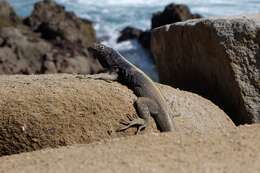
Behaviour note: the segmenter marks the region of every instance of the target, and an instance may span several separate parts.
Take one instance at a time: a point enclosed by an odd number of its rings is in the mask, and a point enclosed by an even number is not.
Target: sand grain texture
[[[0,158],[0,172],[8,172],[10,173],[19,171],[21,173],[41,173],[50,172],[61,173],[71,172],[75,173],[86,172],[174,172],[199,172],[212,173],[231,172],[238,173],[243,172],[258,173],[260,170],[260,155],[259,150],[260,146],[259,139],[260,141],[259,125],[253,125],[234,129],[225,134],[205,135],[198,133],[171,133],[151,134],[118,139],[103,143],[96,143],[85,145],[77,145],[69,147],[63,147],[59,149],[43,150],[30,153],[24,153],[19,155],[7,156]]]
[[[0,76],[0,155],[6,155],[52,147],[67,146],[67,145],[89,143],[117,137],[129,136],[134,134],[135,127],[126,132],[116,133],[115,131],[119,126],[120,119],[127,119],[127,115],[136,116],[136,112],[133,103],[136,98],[132,91],[126,87],[116,82],[108,82],[101,80],[95,80],[86,78],[86,76],[74,75],[60,75],[39,75],[25,76],[21,75],[9,76]],[[158,85],[174,113],[179,116],[175,119],[177,131],[186,132],[190,132],[197,131],[204,134],[217,132],[222,133],[231,128],[235,128],[233,124],[225,113],[209,101],[197,95],[167,87],[168,86]],[[145,133],[158,132],[154,122],[146,129]]]

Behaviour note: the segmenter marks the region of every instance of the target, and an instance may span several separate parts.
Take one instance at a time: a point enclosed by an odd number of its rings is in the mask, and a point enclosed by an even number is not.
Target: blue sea
[[[133,26],[138,27],[144,30],[150,28],[150,20],[153,13],[159,11],[163,10],[166,5],[173,2],[176,3],[182,3],[188,5],[193,13],[199,13],[205,16],[221,16],[245,14],[252,14],[260,12],[260,0],[173,0],[100,0],[56,0],[56,2],[65,6],[67,10],[75,12],[78,16],[92,20],[94,22],[98,38],[102,39],[103,43],[113,47],[118,50],[130,60],[155,80],[158,81],[158,76],[154,65],[146,51],[142,49],[136,41],[129,41],[118,44],[116,42],[120,30],[126,26],[130,25]],[[40,0],[8,0],[12,5],[20,16],[28,16],[32,11],[34,3],[38,2]]]

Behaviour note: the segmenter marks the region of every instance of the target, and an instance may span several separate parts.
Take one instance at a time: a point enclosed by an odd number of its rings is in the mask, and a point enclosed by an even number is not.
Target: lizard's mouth
[[[99,49],[95,43],[94,45],[87,48],[88,51],[93,58],[98,60],[101,65],[105,68],[106,68],[110,65],[106,62],[106,59],[102,56],[104,56],[104,52],[103,54],[102,50]]]
[[[98,52],[97,49],[96,49],[93,47],[88,47],[87,49],[89,52],[90,53],[94,56],[96,52],[97,53]]]

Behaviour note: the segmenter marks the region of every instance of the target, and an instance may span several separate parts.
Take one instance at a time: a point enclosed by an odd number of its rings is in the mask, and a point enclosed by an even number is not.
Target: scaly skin
[[[172,120],[173,116],[171,110],[164,99],[159,90],[148,76],[138,68],[125,59],[120,53],[113,49],[108,47],[101,44],[95,44],[87,50],[92,53],[95,58],[97,58],[103,67],[110,70],[113,74],[117,73],[117,79],[121,83],[128,86],[135,94],[138,98],[136,102],[136,107],[138,114],[140,118],[135,119],[131,119],[127,122],[123,123],[126,126],[118,130],[125,130],[133,126],[138,126],[138,132],[146,127],[148,123],[150,116],[153,116],[157,125],[158,129],[163,132],[172,131],[175,129],[174,124]]]

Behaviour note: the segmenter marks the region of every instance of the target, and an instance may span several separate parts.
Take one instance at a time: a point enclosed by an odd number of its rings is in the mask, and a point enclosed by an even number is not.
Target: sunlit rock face
[[[155,29],[152,34],[152,51],[157,63],[161,82],[183,89],[198,93],[209,98],[225,110],[236,124],[251,123],[260,122],[260,58],[259,46],[260,42],[260,35],[259,28],[256,23],[259,21],[259,17],[255,16],[253,17],[230,17],[202,19],[196,19],[165,26]]]

